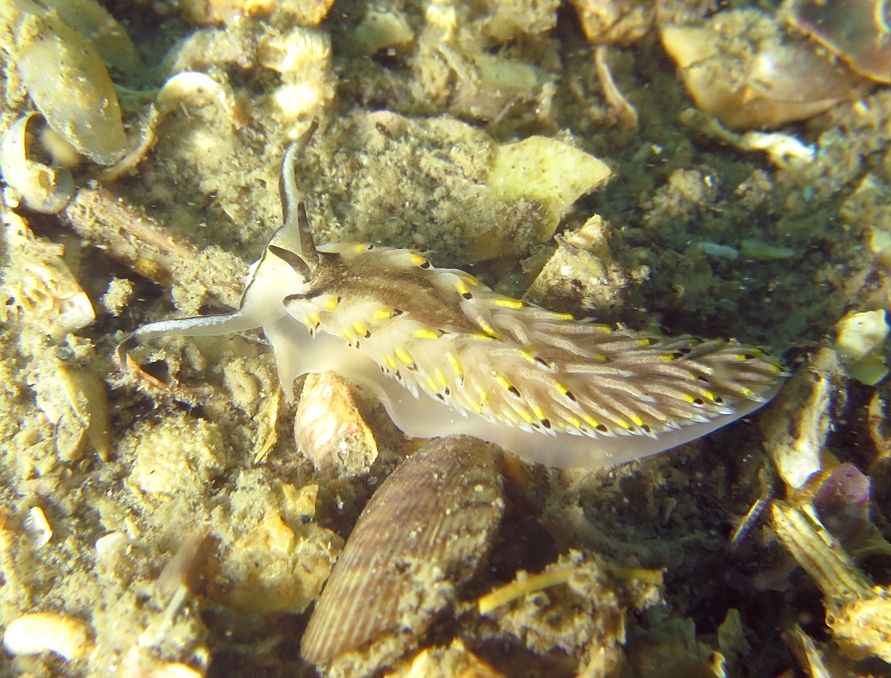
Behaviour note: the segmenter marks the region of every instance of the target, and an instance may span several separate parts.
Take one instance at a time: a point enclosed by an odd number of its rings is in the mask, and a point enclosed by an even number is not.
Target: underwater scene
[[[125,678],[824,678],[891,676],[891,438],[888,346],[891,276],[891,9],[878,0],[788,0],[762,3],[669,0],[0,0],[0,292],[0,676]]]

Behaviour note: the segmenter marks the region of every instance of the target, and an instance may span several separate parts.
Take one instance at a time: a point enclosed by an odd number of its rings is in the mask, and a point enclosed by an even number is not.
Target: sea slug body
[[[274,348],[281,385],[290,398],[293,381],[302,374],[334,370],[376,391],[396,424],[408,435],[426,437],[465,433],[493,442],[524,458],[558,467],[594,467],[619,463],[665,450],[699,437],[757,409],[775,394],[783,373],[780,367],[757,349],[722,340],[701,342],[691,337],[668,338],[582,321],[498,294],[461,270],[434,268],[421,252],[356,243],[314,245],[304,203],[299,200],[293,173],[299,145],[294,143],[285,153],[280,181],[284,225],[272,236],[263,256],[254,266],[239,310],[229,315],[161,321],[137,329],[120,349],[156,336],[221,334],[261,327]]]

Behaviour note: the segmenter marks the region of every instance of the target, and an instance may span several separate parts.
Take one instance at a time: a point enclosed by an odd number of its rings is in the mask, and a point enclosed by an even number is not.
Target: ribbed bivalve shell
[[[401,464],[381,486],[361,514],[320,597],[301,643],[302,657],[315,664],[335,662],[351,675],[368,674],[382,663],[399,655],[424,632],[437,613],[455,599],[457,587],[470,578],[485,555],[503,511],[501,478],[494,464],[497,447],[467,436],[452,436],[432,442]]]

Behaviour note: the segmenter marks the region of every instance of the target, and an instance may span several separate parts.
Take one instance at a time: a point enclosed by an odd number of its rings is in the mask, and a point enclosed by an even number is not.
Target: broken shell
[[[394,672],[386,674],[387,678],[505,678],[503,673],[495,669],[471,652],[460,639],[455,638],[448,647],[426,648],[413,658],[410,665],[398,668]]]
[[[70,661],[84,656],[89,649],[89,625],[77,619],[50,613],[31,613],[15,619],[8,625],[3,638],[3,645],[8,652],[16,656],[27,656],[40,654],[46,652],[52,652]]]
[[[114,86],[96,49],[75,31],[69,28],[53,12],[40,16],[29,14],[23,23],[21,40],[22,48],[16,63],[20,75],[30,97],[49,125],[82,153],[100,164],[112,164],[124,154],[127,148],[127,140],[123,127],[120,108]]]
[[[791,25],[804,33],[850,65],[853,70],[880,82],[891,82],[891,40],[889,40],[888,11],[886,3],[876,0],[848,0],[844,2],[821,0],[798,0],[790,4],[786,17]]]
[[[23,522],[23,528],[31,536],[33,547],[38,549],[46,545],[52,538],[53,532],[51,527],[42,508],[38,506],[30,508],[27,516]]]
[[[538,66],[518,60],[483,53],[474,55],[465,60],[449,110],[456,116],[485,121],[495,121],[502,117],[508,109],[517,104],[534,102],[543,107],[551,87],[549,74]]]
[[[490,592],[478,600],[477,606],[480,613],[496,620],[503,631],[518,639],[534,652],[543,654],[558,647],[585,663],[602,659],[610,664],[621,659],[621,647],[626,641],[625,618],[629,608],[640,610],[660,602],[663,577],[660,571],[637,569],[612,568],[599,556],[571,550],[538,574],[529,574],[521,569],[513,581]],[[612,675],[608,672],[593,672],[582,675]]]
[[[0,307],[0,320],[6,322],[12,319],[45,332],[60,340],[68,333],[86,327],[95,320],[95,315],[89,298],[80,286],[63,260],[64,247],[58,244],[39,240],[35,237],[24,220],[13,212],[5,212],[2,217],[3,227],[2,240],[7,252],[15,252],[16,256],[11,258],[4,272],[6,303]]]
[[[782,391],[760,421],[765,440],[765,448],[772,458],[781,477],[790,488],[801,489],[810,477],[822,469],[821,453],[831,424],[831,406],[843,397],[845,391],[841,386],[843,372],[836,353],[828,349],[820,349],[809,365],[801,367]]]
[[[331,573],[333,565],[341,551],[343,540],[331,531],[313,522],[319,486],[311,484],[298,489],[282,483],[279,501],[281,512],[276,508],[267,508],[262,518],[236,537],[234,541],[223,546],[223,558],[220,577],[228,580],[231,590],[228,603],[240,614],[250,616],[263,616],[275,613],[301,613],[318,597],[324,583]]]
[[[571,4],[575,6],[580,22],[589,42],[597,45],[612,44],[627,46],[646,35],[652,26],[657,10],[657,3],[646,0],[571,0]]]
[[[135,71],[142,67],[141,59],[135,46],[123,28],[105,8],[94,0],[41,0],[42,4],[55,10],[67,26],[78,32],[82,36],[95,48],[106,64],[124,71]]]
[[[836,324],[837,337],[835,347],[849,374],[862,383],[872,386],[883,380],[889,371],[880,353],[889,332],[885,310],[848,314]]]
[[[32,159],[29,149],[34,142],[34,129],[42,117],[34,111],[23,116],[13,123],[3,136],[0,146],[0,171],[6,184],[11,188],[28,208],[41,213],[52,214],[60,212],[69,202],[74,193],[75,187],[71,173],[64,167],[53,167]]]
[[[219,111],[222,115],[221,123],[237,127],[237,118],[234,94],[228,86],[219,83],[203,73],[183,71],[169,78],[159,90],[142,127],[138,144],[123,154],[115,164],[100,172],[95,172],[93,177],[103,180],[113,180],[135,168],[155,142],[156,129],[164,117],[184,104],[184,99],[199,98],[213,101],[219,105]]]
[[[872,656],[891,662],[891,590],[884,587],[873,586],[838,542],[819,521],[811,507],[794,508],[781,501],[776,501],[773,506],[773,517],[777,534],[799,564],[813,579],[823,593],[826,610],[826,622],[832,632],[834,639],[844,651],[856,659]]]
[[[109,411],[104,382],[92,369],[58,357],[65,352],[48,349],[25,380],[33,389],[36,404],[53,426],[56,451],[60,460],[68,462],[81,458],[84,448],[87,439],[101,459],[108,460],[111,445],[109,425]]]
[[[798,663],[804,671],[805,676],[812,678],[829,678],[834,675],[826,666],[821,652],[816,642],[805,633],[797,623],[792,628],[782,633],[782,639],[790,650]]]
[[[320,472],[334,471],[339,475],[349,477],[366,473],[378,455],[378,448],[372,432],[361,415],[348,385],[342,378],[331,372],[311,374],[306,377],[294,424],[295,439],[299,450],[312,462],[315,469]]]
[[[349,42],[349,53],[355,56],[371,56],[384,49],[405,50],[414,40],[414,32],[402,13],[395,11],[383,11],[369,10],[367,16],[351,34]]]
[[[594,310],[602,321],[607,322],[617,315],[617,309],[626,309],[637,283],[646,277],[649,269],[641,267],[630,271],[618,264],[611,247],[616,245],[615,231],[599,215],[593,215],[579,230],[556,237],[558,247],[529,288],[523,299],[559,311],[576,313],[581,309]]]
[[[182,586],[191,591],[195,589],[200,578],[202,568],[214,544],[206,527],[186,536],[171,559],[167,562],[157,580],[158,590],[163,598],[171,599]]]
[[[700,23],[684,25],[667,23],[659,27],[663,46],[676,63],[687,90],[698,108],[719,118],[726,127],[739,130],[777,127],[787,122],[805,119],[823,111],[850,95],[863,80],[828,59],[807,42],[787,40],[770,15],[751,9],[721,12]]]
[[[610,66],[608,48],[602,45],[595,49],[595,65],[600,82],[604,97],[611,110],[611,114],[616,120],[620,128],[624,130],[637,130],[639,126],[639,117],[635,108],[621,91],[615,81]]]
[[[604,186],[613,172],[608,165],[599,159],[566,143],[540,136],[531,136],[519,142],[497,146],[486,182],[493,194],[505,204],[525,200],[536,204],[533,241],[546,242],[552,237],[564,213],[578,198]],[[469,261],[477,261],[514,250],[519,244],[516,234],[493,229],[480,235],[468,248]]]
[[[107,461],[109,457],[111,446],[109,419],[109,409],[105,384],[99,375],[90,368],[67,364],[61,360],[58,373],[67,398],[70,411],[84,429],[87,437],[95,451],[102,460]]]
[[[471,577],[484,556],[504,509],[500,477],[494,462],[497,447],[467,436],[454,436],[435,441],[408,459],[384,482],[363,511],[323,591],[303,637],[301,651],[304,658],[315,664],[331,662],[351,675],[366,675],[388,660],[399,656],[432,623],[434,616],[455,599],[456,588]]]

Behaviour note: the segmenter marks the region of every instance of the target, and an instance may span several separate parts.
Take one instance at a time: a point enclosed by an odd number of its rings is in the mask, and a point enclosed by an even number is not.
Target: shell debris
[[[401,12],[393,10],[387,11],[369,10],[367,16],[352,32],[350,36],[349,46],[350,54],[358,56],[371,56],[383,50],[392,53],[399,51],[407,51],[415,38],[415,34],[405,17]]]
[[[308,375],[304,384],[294,423],[295,438],[298,448],[312,463],[317,472],[333,471],[340,475],[349,477],[367,473],[378,455],[377,443],[372,432],[359,411],[353,394],[344,379],[332,372]]]
[[[595,664],[616,665],[622,660],[622,645],[626,642],[625,627],[626,608],[643,609],[659,603],[663,579],[660,572],[651,570],[611,568],[598,556],[571,550],[538,574],[530,575],[521,570],[513,582],[498,588],[478,600],[479,612],[496,620],[502,630],[517,638],[535,653],[544,654],[558,647],[576,657],[582,666]]]
[[[790,121],[806,119],[826,110],[849,96],[862,79],[829,60],[807,41],[790,39],[770,14],[754,9],[741,9],[721,12],[705,20],[687,23],[664,22],[659,29],[664,48],[676,63],[687,90],[699,109],[717,116],[725,126],[737,130],[776,128]]]
[[[536,242],[545,242],[553,235],[562,216],[579,197],[604,186],[613,172],[602,160],[562,142],[540,136],[533,136],[516,143],[497,146],[487,182],[496,197],[506,203],[522,200],[536,201],[538,205],[534,228]],[[517,245],[500,242],[498,250],[477,250],[470,253],[471,260],[480,260],[496,251],[512,249]]]
[[[483,661],[470,651],[460,639],[454,639],[448,647],[440,647],[424,649],[420,652],[408,663],[399,667],[394,671],[386,674],[386,678],[505,678],[504,674]]]
[[[9,623],[3,637],[3,646],[13,656],[28,656],[51,652],[69,661],[81,658],[91,649],[90,626],[77,618],[52,613],[38,612],[23,615]]]
[[[280,613],[302,613],[318,596],[341,550],[342,540],[337,535],[312,521],[319,487],[313,483],[298,489],[283,483],[276,494],[279,498],[278,505],[269,506],[255,523],[223,546],[221,577],[227,581],[228,603],[241,614],[249,617]]]
[[[80,366],[73,360],[59,358],[58,354],[66,355],[68,349],[48,349],[26,379],[34,392],[37,405],[55,428],[54,436],[57,453],[62,461],[71,461],[82,457],[86,440],[102,460],[108,460],[111,449],[109,406],[104,382],[92,368]]]
[[[385,662],[401,655],[427,628],[439,612],[455,600],[457,589],[473,575],[490,543],[504,509],[500,476],[495,466],[496,447],[467,436],[453,436],[431,443],[401,464],[380,487],[362,513],[324,589],[302,639],[301,654],[312,663],[325,666],[330,675],[369,675]]]
[[[827,437],[831,420],[831,408],[839,405],[839,401],[844,398],[842,385],[843,371],[836,353],[828,349],[820,349],[809,364],[799,369],[773,405],[766,412],[760,423],[765,439],[765,447],[776,465],[780,475],[789,487],[799,489],[804,486],[808,479],[822,468],[821,453]]]
[[[23,522],[23,528],[31,536],[33,547],[38,549],[46,545],[51,539],[53,535],[53,531],[43,510],[40,506],[35,506],[30,509],[27,516]]]
[[[333,0],[309,0],[305,2],[293,2],[281,0],[186,0],[178,5],[184,20],[200,24],[221,24],[236,25],[247,17],[270,19],[270,23],[292,20],[301,26],[315,26],[325,18],[333,4]]]
[[[634,307],[633,289],[649,275],[649,267],[641,266],[629,271],[617,262],[621,259],[622,247],[614,232],[602,217],[596,215],[589,218],[579,230],[557,237],[558,248],[544,266],[524,296],[524,300],[555,310],[565,312],[576,312],[580,309],[595,310],[599,320],[605,322],[613,319],[618,308]]]
[[[26,114],[14,122],[4,134],[0,143],[0,169],[6,186],[3,197],[4,203],[12,207],[17,207],[20,202],[29,208],[41,213],[52,214],[58,213],[68,204],[75,190],[73,178],[68,168],[46,164],[35,158],[36,133],[40,120],[45,121],[39,113],[32,112]]]
[[[56,10],[66,25],[75,30],[93,46],[107,65],[125,71],[135,71],[143,67],[139,53],[124,29],[104,7],[94,0],[41,0],[41,4]]]
[[[836,324],[837,336],[835,346],[843,363],[852,377],[869,386],[874,386],[885,378],[889,371],[881,352],[889,331],[889,327],[885,309],[848,314]]]
[[[782,501],[776,501],[772,508],[775,529],[778,536],[804,570],[810,575],[823,593],[826,610],[826,620],[834,639],[845,652],[857,659],[873,656],[891,662],[891,589],[874,585],[858,567],[835,538],[822,524],[811,507],[794,508]]]
[[[30,13],[39,6],[34,3],[20,3],[18,7],[27,7],[13,23],[18,39],[16,47],[20,51],[12,57],[30,98],[52,128],[67,140],[80,152],[100,164],[110,165],[123,156],[128,144],[122,121],[121,111],[114,85],[98,52],[81,34],[66,25],[57,12]]]
[[[95,321],[95,313],[89,298],[77,281],[63,259],[64,247],[59,244],[38,240],[31,231],[26,221],[14,213],[3,210],[3,238],[6,251],[18,253],[3,272],[3,285],[8,301],[0,307],[0,321],[7,322],[15,320],[60,339],[69,333],[86,327]]]
[[[786,18],[791,25],[814,40],[831,53],[845,62],[855,71],[875,80],[886,83],[891,82],[891,43],[888,39],[889,30],[887,5],[881,0],[848,0],[844,2],[828,2],[821,0],[796,0],[786,4],[785,11]]]
[[[588,40],[593,44],[602,45],[616,44],[622,46],[626,46],[640,39],[649,32],[657,13],[657,3],[646,0],[571,0],[571,4],[575,6],[580,22]]]

